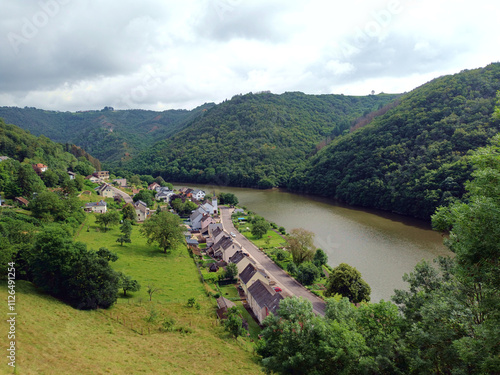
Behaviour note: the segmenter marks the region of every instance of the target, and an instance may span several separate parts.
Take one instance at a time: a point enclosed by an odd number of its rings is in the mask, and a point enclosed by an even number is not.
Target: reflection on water
[[[372,301],[389,300],[395,289],[406,288],[402,279],[403,274],[411,272],[416,264],[422,259],[431,260],[440,255],[451,255],[450,251],[442,245],[442,238],[440,234],[433,231],[428,223],[418,220],[380,211],[351,208],[326,199],[310,196],[299,195],[277,190],[259,190],[243,188],[224,187],[190,184],[189,186],[201,188],[208,192],[228,192],[236,194],[241,205],[290,231],[294,228],[304,228],[315,233],[315,244],[328,254],[330,266],[335,266],[341,263],[347,263],[355,267],[361,272],[364,279],[372,288]]]

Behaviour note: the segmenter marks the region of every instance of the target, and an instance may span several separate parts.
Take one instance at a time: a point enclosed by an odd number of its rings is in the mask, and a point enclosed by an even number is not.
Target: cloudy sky
[[[236,94],[269,90],[273,92],[300,91],[311,94],[340,93],[366,96],[370,91],[391,93],[408,91],[438,76],[481,67],[500,60],[500,33],[497,28],[500,5],[498,0],[353,0],[184,0],[180,1],[128,0],[0,0],[0,106],[32,106],[45,109],[74,111],[112,106],[118,109],[138,108],[160,110],[176,108],[193,108],[206,102],[220,102]]]

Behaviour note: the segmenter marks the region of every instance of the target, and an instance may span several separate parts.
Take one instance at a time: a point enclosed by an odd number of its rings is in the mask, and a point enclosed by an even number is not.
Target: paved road
[[[127,204],[128,203],[133,204],[133,199],[126,193],[115,187],[111,185],[109,185],[111,188],[116,194],[121,196]]]
[[[278,266],[266,255],[261,251],[250,241],[244,236],[237,231],[232,222],[231,217],[233,209],[225,207],[220,207],[221,216],[224,229],[228,232],[234,232],[236,235],[236,241],[245,248],[246,251],[259,262],[266,271],[292,295],[302,297],[310,301],[313,305],[313,309],[316,314],[325,315],[325,302],[304,287],[291,277]]]

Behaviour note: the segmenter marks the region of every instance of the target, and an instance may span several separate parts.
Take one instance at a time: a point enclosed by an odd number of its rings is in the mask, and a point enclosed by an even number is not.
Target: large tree
[[[270,227],[269,223],[268,223],[264,220],[258,220],[253,224],[251,232],[255,237],[260,239],[261,238],[266,234]]]
[[[114,210],[113,210],[108,211],[108,212],[100,214],[95,214],[96,218],[95,222],[101,226],[104,230],[105,231],[107,231],[108,227],[109,226],[118,225],[120,220],[120,216],[118,212]]]
[[[302,228],[296,228],[291,231],[289,236],[285,237],[288,244],[288,250],[291,252],[293,260],[295,264],[299,265],[305,261],[312,261],[314,257],[316,249],[313,242],[314,238],[314,233],[310,231],[306,230]]]
[[[166,253],[173,249],[182,242],[184,229],[182,223],[178,215],[163,211],[158,214],[153,216],[145,221],[140,231],[147,239],[148,244],[155,243]]]
[[[325,296],[329,297],[338,294],[349,299],[352,303],[358,303],[362,301],[370,301],[371,288],[361,277],[361,273],[355,268],[345,263],[341,263],[338,267],[334,268],[329,277],[326,288]]]

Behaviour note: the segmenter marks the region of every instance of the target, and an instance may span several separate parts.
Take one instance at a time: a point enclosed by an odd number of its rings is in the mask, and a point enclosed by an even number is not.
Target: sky
[[[184,0],[180,1],[160,0],[37,0],[16,1],[0,0],[0,106],[25,106],[64,111],[93,110],[109,106],[119,109],[191,109],[208,102],[218,103],[235,95],[251,92],[268,91],[278,94],[289,91],[299,91],[309,94],[367,95],[373,92],[398,93],[407,92],[439,76],[482,67],[500,60],[500,34],[497,30],[500,2],[496,0],[354,0],[347,1],[329,0]]]

